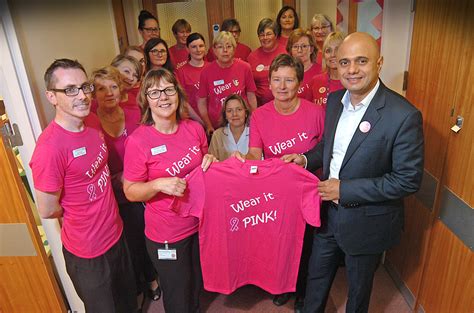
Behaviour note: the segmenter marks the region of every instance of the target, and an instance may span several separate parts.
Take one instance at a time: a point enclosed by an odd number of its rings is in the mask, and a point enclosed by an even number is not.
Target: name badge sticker
[[[86,147],[83,147],[73,150],[73,157],[76,158],[81,156],[86,155],[87,151],[86,153]]]
[[[167,150],[166,145],[160,145],[162,146],[158,146],[151,149],[151,153],[153,156],[167,152]]]
[[[217,80],[213,82],[214,86],[215,86],[223,85],[224,84],[224,80],[223,79],[221,80]]]

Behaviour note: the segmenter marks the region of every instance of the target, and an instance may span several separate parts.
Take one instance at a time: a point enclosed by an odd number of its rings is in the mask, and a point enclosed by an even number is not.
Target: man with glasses
[[[46,97],[56,110],[54,119],[39,137],[30,165],[32,169],[39,213],[42,218],[63,218],[61,234],[65,262],[67,271],[79,296],[84,301],[86,312],[132,312],[137,309],[136,294],[133,273],[127,248],[122,234],[123,226],[111,186],[110,173],[107,163],[108,153],[100,127],[100,123],[95,115],[89,115],[91,94],[95,88],[88,80],[85,70],[79,62],[67,59],[60,59],[54,61],[46,71],[44,77],[47,89]]]

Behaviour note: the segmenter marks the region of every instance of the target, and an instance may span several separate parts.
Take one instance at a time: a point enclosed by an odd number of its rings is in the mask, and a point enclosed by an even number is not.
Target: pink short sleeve
[[[313,175],[308,172],[301,172],[299,179],[299,182],[302,186],[302,197],[301,210],[303,217],[307,223],[318,228],[321,224],[320,217],[320,211],[321,199],[317,190],[317,184],[319,180],[316,176]],[[298,168],[299,171],[303,169]],[[297,167],[296,165],[293,166]]]
[[[187,187],[183,196],[184,197],[175,197],[171,204],[171,209],[175,212],[180,216],[184,217],[193,216],[201,219],[205,200],[205,186],[203,177],[204,173],[200,167],[195,169],[185,178],[187,182]]]
[[[205,67],[201,73],[200,78],[199,87],[200,85],[199,90],[197,94],[198,98],[207,98],[208,96],[208,69],[207,71]]]
[[[32,170],[35,189],[45,192],[56,192],[62,189],[65,175],[66,161],[59,151],[53,147],[46,144],[37,145],[30,163]]]
[[[134,137],[128,137],[125,142],[124,167],[123,175],[126,180],[133,182],[142,182],[147,180],[148,176],[148,172],[146,162],[146,157],[145,152],[141,147],[140,143],[135,140]]]
[[[245,64],[246,66],[245,75],[245,79],[247,83],[246,88],[246,92],[256,92],[257,88],[253,77],[250,65],[249,66],[246,62]]]

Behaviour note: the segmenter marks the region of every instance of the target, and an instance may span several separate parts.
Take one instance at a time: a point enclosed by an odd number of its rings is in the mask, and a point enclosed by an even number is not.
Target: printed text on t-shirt
[[[282,151],[283,151],[296,145],[297,142],[301,142],[305,140],[310,139],[309,138],[306,132],[299,133],[298,131],[297,136],[296,136],[290,139],[285,140],[281,142],[277,142],[275,145],[271,145],[268,147],[269,149],[274,155],[278,155],[282,153]]]
[[[274,194],[269,192],[267,193],[263,192],[263,197],[259,196],[248,199],[243,200],[239,200],[238,202],[230,204],[230,207],[234,212],[239,213],[245,212],[246,209],[250,209],[258,206],[262,203],[265,203],[270,201],[275,200]],[[271,222],[275,222],[277,218],[277,209],[274,209],[263,212],[246,216],[242,220],[245,229],[250,226],[252,227],[261,224],[265,224]],[[234,232],[239,230],[239,224],[240,220],[237,216],[230,217],[230,231]]]
[[[172,176],[174,176],[178,175],[185,166],[191,163],[192,158],[195,154],[196,156],[200,150],[198,146],[194,146],[190,148],[189,149],[190,153],[188,153],[181,158],[180,160],[173,162],[171,167],[166,168],[166,172]]]

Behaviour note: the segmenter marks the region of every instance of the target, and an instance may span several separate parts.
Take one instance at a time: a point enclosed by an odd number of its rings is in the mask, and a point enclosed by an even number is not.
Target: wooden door
[[[417,0],[416,6],[408,80],[407,98],[422,111],[424,120],[425,144],[425,168],[424,187],[420,193],[408,199],[406,207],[406,225],[401,244],[390,251],[386,257],[398,273],[408,291],[409,302],[417,312],[474,312],[474,261],[472,247],[466,238],[472,237],[473,226],[463,228],[468,237],[461,234],[463,227],[451,223],[443,216],[455,214],[457,219],[473,220],[474,191],[474,117],[472,111],[474,83],[473,42],[472,37],[474,9],[474,2],[470,0]],[[457,134],[450,129],[455,123],[458,115],[464,117],[464,126]],[[447,194],[456,200],[464,208],[447,206]],[[427,201],[426,193],[431,193],[431,199]]]
[[[50,262],[46,254],[27,198],[26,191],[19,175],[16,161],[8,140],[2,135],[0,142],[0,193],[1,197],[0,206],[0,313],[23,313],[27,312],[44,313],[66,312],[65,304],[54,276]],[[6,122],[0,121],[0,130]]]

